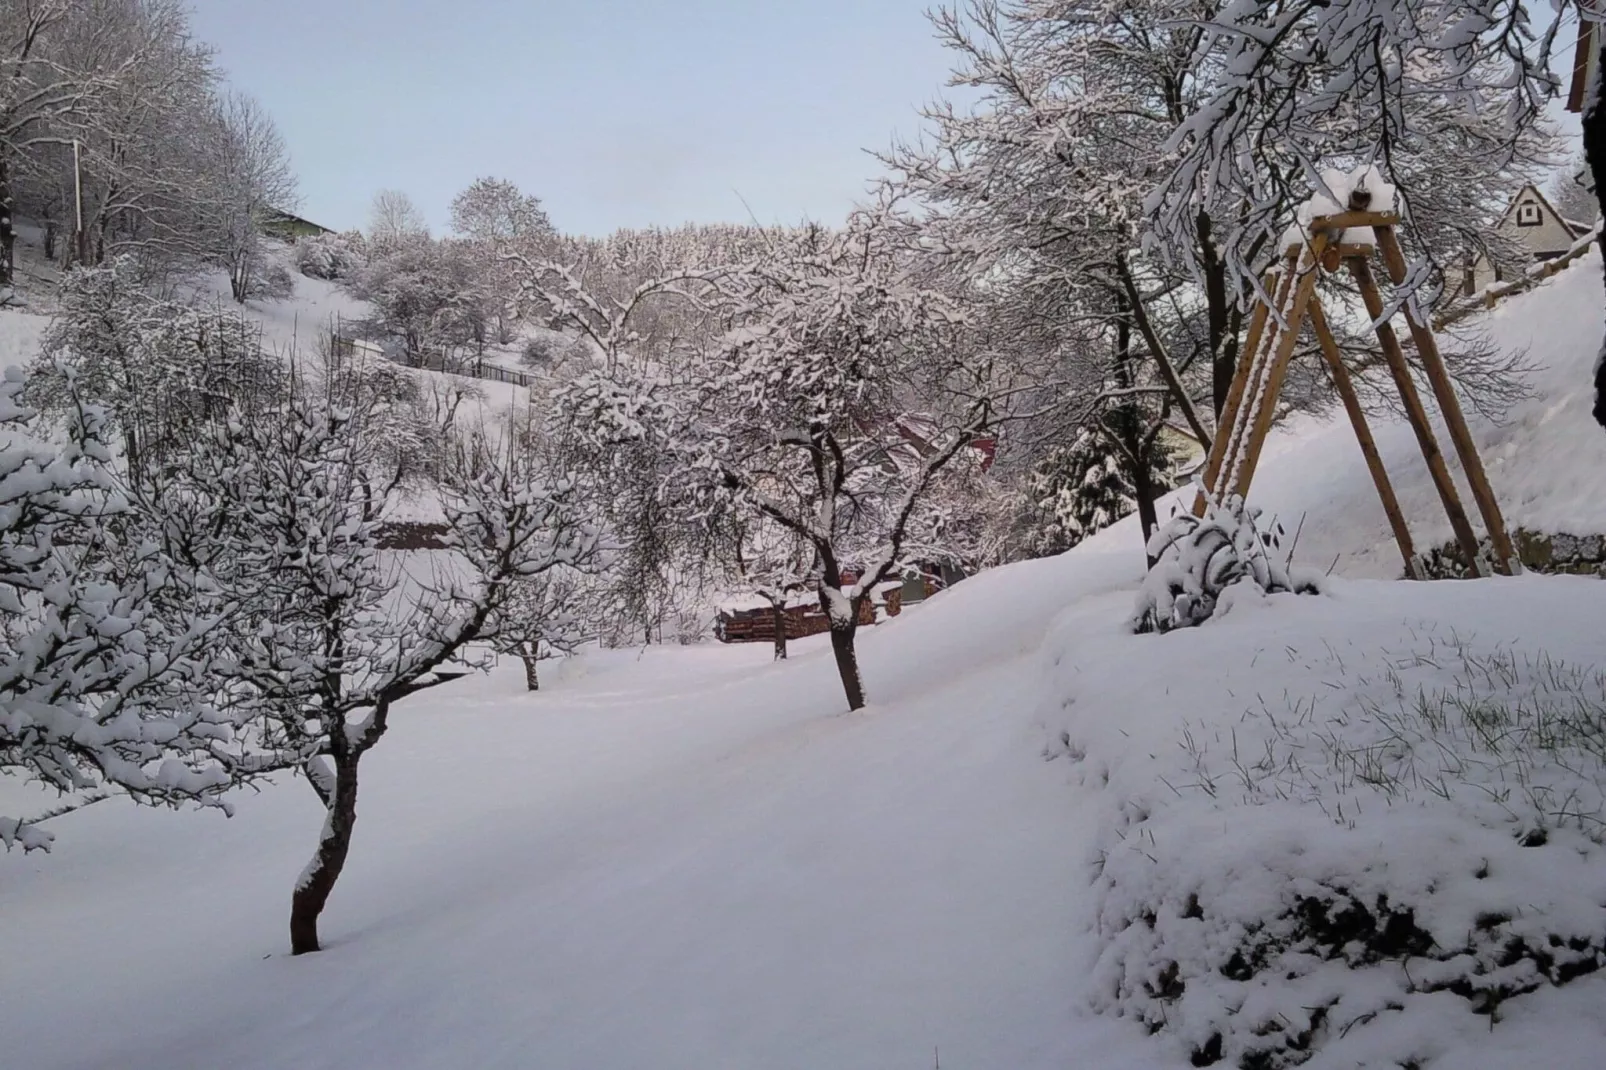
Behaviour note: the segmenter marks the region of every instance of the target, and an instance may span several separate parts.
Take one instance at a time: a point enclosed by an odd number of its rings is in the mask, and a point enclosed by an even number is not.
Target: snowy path
[[[922,610],[864,643],[872,690],[891,700],[862,715],[842,715],[828,654],[817,646],[775,669],[758,648],[654,652],[642,665],[609,666],[529,700],[513,667],[420,700],[369,760],[353,860],[326,917],[327,952],[298,960],[284,954],[289,883],[310,849],[317,818],[310,791],[294,784],[244,801],[239,818],[137,813],[108,804],[61,821],[56,855],[0,858],[0,913],[28,921],[8,938],[0,991],[11,1066],[52,1067],[893,1067],[961,1066],[1066,1067],[1090,1039],[1126,1030],[1085,1020],[1075,1004],[1082,969],[1069,912],[1086,879],[1062,765],[1042,761],[1033,651],[1069,575],[1024,568]],[[973,640],[932,647],[961,617],[976,627]],[[1103,585],[1099,570],[1079,570],[1083,584]],[[986,618],[1008,611],[1012,629]]]

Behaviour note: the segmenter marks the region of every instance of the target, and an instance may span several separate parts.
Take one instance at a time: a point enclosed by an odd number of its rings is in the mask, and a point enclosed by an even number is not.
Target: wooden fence
[[[775,618],[772,608],[766,606],[753,609],[719,613],[715,626],[716,637],[723,643],[757,642],[773,643],[775,636]],[[830,631],[829,621],[819,605],[794,605],[785,609],[782,614],[787,640],[796,640]],[[864,626],[873,625],[878,621],[877,608],[884,608],[885,617],[897,616],[901,611],[901,589],[895,586],[888,589],[879,605],[872,599],[861,605],[858,623]]]
[[[1520,278],[1492,285],[1445,310],[1434,318],[1434,330],[1440,330],[1479,311],[1493,308],[1502,298],[1529,290],[1568,267],[1581,258],[1599,241],[1600,231],[1598,226],[1590,234],[1580,239],[1563,254],[1533,265]]]

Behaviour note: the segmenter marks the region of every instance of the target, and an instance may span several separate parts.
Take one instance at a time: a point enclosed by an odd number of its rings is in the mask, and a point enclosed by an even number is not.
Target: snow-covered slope
[[[1219,1032],[1228,1061],[1279,1029],[1318,1053],[1309,1066],[1596,1067],[1606,974],[1508,998],[1491,1018],[1451,991],[1415,991],[1415,979],[1448,968],[1430,953],[1348,969],[1305,948],[1288,986],[1227,977],[1216,964],[1246,933],[1331,886],[1417,898],[1413,924],[1451,945],[1457,923],[1500,936],[1588,930],[1606,896],[1600,850],[1561,815],[1545,845],[1523,846],[1497,805],[1442,806],[1431,790],[1390,801],[1366,784],[1335,777],[1333,796],[1259,798],[1232,778],[1292,738],[1321,784],[1322,738],[1376,745],[1365,701],[1453,684],[1460,669],[1447,650],[1516,651],[1591,665],[1606,624],[1606,587],[1591,579],[1536,577],[1427,585],[1339,579],[1325,596],[1242,600],[1225,619],[1169,637],[1132,636],[1123,629],[1143,562],[1132,521],[1061,557],[985,572],[861,637],[871,708],[845,716],[827,649],[810,639],[778,667],[761,646],[593,653],[566,663],[540,695],[523,694],[516,666],[410,699],[367,764],[352,860],[325,918],[326,952],[294,960],[284,953],[290,883],[312,849],[319,819],[312,793],[296,782],[240,800],[239,815],[145,813],[112,801],[57,820],[53,855],[0,855],[0,915],[10,921],[0,972],[0,1065],[35,1067],[393,1067],[1188,1067]],[[1606,516],[1590,461],[1606,440],[1587,420],[1587,375],[1602,319],[1597,261],[1502,306],[1495,327],[1547,366],[1540,399],[1504,428],[1477,426],[1515,523],[1600,531]],[[1264,461],[1256,495],[1287,518],[1307,517],[1298,557],[1358,575],[1395,571],[1382,517],[1347,426],[1308,422],[1280,435]],[[1423,543],[1436,508],[1405,429],[1386,425],[1379,434]],[[1148,1036],[1156,1007],[1170,1025]]]

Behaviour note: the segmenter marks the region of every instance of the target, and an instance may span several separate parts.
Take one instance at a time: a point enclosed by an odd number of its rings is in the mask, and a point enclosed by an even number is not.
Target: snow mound
[[[1100,830],[1088,861],[1095,875],[1087,925],[1097,953],[1088,997],[1095,1007],[1161,1031],[1194,1065],[1287,1066],[1467,1065],[1448,1053],[1477,1046],[1492,1024],[1535,1014],[1529,994],[1586,979],[1596,998],[1606,997],[1606,982],[1591,976],[1606,963],[1606,677],[1591,666],[1606,613],[1596,581],[1533,577],[1521,580],[1428,584],[1339,584],[1329,599],[1266,599],[1198,630],[1089,643],[1085,621],[1061,624],[1046,715],[1062,727],[1048,754],[1067,762],[1093,802],[1075,809]],[[1596,1023],[1556,1020],[1562,1046],[1600,1041]]]

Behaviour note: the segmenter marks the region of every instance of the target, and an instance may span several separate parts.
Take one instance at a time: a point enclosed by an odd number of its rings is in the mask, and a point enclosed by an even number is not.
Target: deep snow
[[[1424,634],[1459,633],[1493,647],[1518,645],[1593,665],[1606,622],[1606,589],[1591,579],[1530,577],[1426,585],[1339,579],[1327,595],[1244,601],[1205,628],[1162,637],[1125,634],[1143,559],[1131,520],[1061,557],[980,574],[860,638],[871,708],[848,716],[822,641],[797,642],[791,662],[775,666],[763,645],[591,652],[547,672],[547,691],[525,695],[516,665],[410,699],[367,761],[352,859],[325,917],[326,952],[290,959],[284,933],[291,883],[312,849],[320,816],[310,790],[294,782],[240,798],[237,815],[146,812],[112,800],[57,820],[53,854],[0,854],[0,914],[10,922],[0,967],[0,1065],[34,1068],[307,1067],[958,1067],[1185,1067],[1209,1007],[1150,1037],[1135,1019],[1104,1016],[1113,974],[1156,965],[1117,941],[1110,913],[1176,893],[1222,888],[1220,911],[1247,909],[1232,891],[1245,886],[1272,910],[1288,843],[1258,837],[1292,830],[1326,859],[1365,854],[1319,811],[1232,804],[1167,789],[1189,733],[1229,738],[1258,690],[1274,700],[1327,692],[1329,651],[1363,676]],[[1606,438],[1588,421],[1588,362],[1601,337],[1600,263],[1594,257],[1495,312],[1493,330],[1543,365],[1536,399],[1503,428],[1473,421],[1512,524],[1606,531]],[[1403,1052],[1440,1067],[1598,1066],[1606,983],[1598,975],[1508,1001],[1496,1026],[1446,996],[1363,1021],[1311,1066],[1387,1065]],[[1301,420],[1269,445],[1253,498],[1292,527],[1304,516],[1298,559],[1356,577],[1395,574],[1398,563],[1348,427]],[[1378,436],[1421,544],[1430,543],[1438,511],[1406,428],[1390,424]],[[1600,859],[1578,842],[1565,887],[1547,887],[1544,867],[1500,884],[1501,893],[1592,894]],[[1385,864],[1411,853],[1450,872],[1467,854],[1421,837],[1385,848]],[[1401,989],[1398,975],[1355,971],[1336,981],[1357,999]],[[1118,859],[1132,886],[1099,883],[1128,829],[1155,860]],[[1470,813],[1458,828],[1469,841],[1491,833]],[[0,781],[8,805],[22,786]]]

